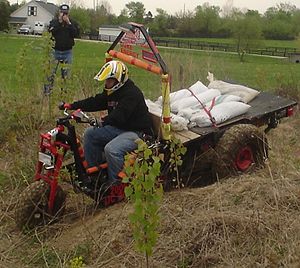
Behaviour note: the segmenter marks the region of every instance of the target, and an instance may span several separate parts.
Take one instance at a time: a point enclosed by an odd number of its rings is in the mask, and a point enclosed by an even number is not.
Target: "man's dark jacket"
[[[60,51],[71,50],[74,45],[74,38],[78,37],[79,35],[79,31],[78,24],[74,21],[70,19],[71,24],[67,24],[64,22],[60,23],[58,19],[54,19],[50,22],[49,26],[49,30],[52,34],[52,36],[55,40],[54,50],[55,49]]]
[[[75,102],[71,105],[73,109],[81,109],[85,111],[91,112],[103,110],[108,110],[108,115],[103,118],[103,125],[109,125],[114,126],[120,129],[131,131],[142,131],[148,134],[151,134],[152,122],[143,94],[139,88],[129,79],[128,79],[124,85],[113,93],[108,95],[105,89],[101,94],[79,101]]]

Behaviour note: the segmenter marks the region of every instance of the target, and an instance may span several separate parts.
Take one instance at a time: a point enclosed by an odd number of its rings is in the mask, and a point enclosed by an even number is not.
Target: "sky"
[[[205,0],[201,1],[197,0],[105,0],[110,4],[112,8],[112,13],[119,15],[121,10],[126,7],[124,6],[131,1],[136,2],[143,2],[146,12],[150,11],[154,16],[156,13],[156,8],[160,8],[164,10],[169,14],[174,14],[181,11],[193,11],[197,5],[203,5],[203,3],[207,2],[211,5],[219,6],[221,8],[228,3],[232,3],[233,7],[244,9],[250,9],[257,10],[261,13],[263,13],[270,7],[275,6],[280,3],[289,3],[295,6],[300,9],[300,0]],[[74,2],[79,3],[86,7],[93,8],[95,2],[100,4],[102,0],[64,0],[47,0],[55,4]],[[17,0],[9,0],[10,3],[13,4],[17,2]],[[18,0],[19,3],[23,0]],[[29,3],[29,0],[25,1]]]

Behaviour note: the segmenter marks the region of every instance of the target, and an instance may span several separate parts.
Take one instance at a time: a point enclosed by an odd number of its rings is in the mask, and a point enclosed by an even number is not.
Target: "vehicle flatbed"
[[[216,126],[206,127],[195,127],[188,130],[181,131],[172,133],[184,143],[190,142],[196,139],[202,139],[203,137],[229,127],[236,124],[243,124],[247,123],[259,126],[265,125],[270,128],[275,128],[277,125],[279,119],[290,116],[288,113],[289,109],[293,109],[297,106],[297,102],[274,94],[269,92],[261,92],[248,104],[252,106],[246,113],[231,119],[223,123]]]

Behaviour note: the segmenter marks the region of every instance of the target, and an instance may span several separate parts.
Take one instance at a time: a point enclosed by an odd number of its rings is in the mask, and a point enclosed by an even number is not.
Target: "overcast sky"
[[[300,0],[284,0],[280,1],[276,0],[208,0],[210,1],[205,0],[201,1],[197,0],[105,0],[110,4],[112,8],[112,12],[117,15],[121,14],[120,13],[121,9],[125,8],[125,5],[131,1],[136,2],[141,2],[145,5],[146,12],[151,11],[154,15],[156,8],[161,8],[165,10],[169,14],[174,14],[179,11],[188,10],[193,11],[196,6],[201,5],[206,2],[207,2],[211,5],[219,6],[221,8],[227,3],[232,2],[234,7],[258,10],[260,13],[264,13],[267,8],[275,6],[280,3],[289,3],[294,5],[298,8],[300,8]],[[102,0],[73,0],[75,2],[83,4],[86,7],[92,8],[95,2],[100,4]],[[64,2],[67,3],[73,1],[71,0],[47,0],[50,2],[57,4]],[[17,2],[17,0],[8,0],[12,4]],[[21,1],[22,0],[18,0],[20,4]],[[29,3],[29,0],[25,1]]]

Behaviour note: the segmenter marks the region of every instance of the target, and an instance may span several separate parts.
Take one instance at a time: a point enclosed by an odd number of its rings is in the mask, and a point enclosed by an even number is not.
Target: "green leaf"
[[[181,150],[181,154],[183,155],[187,152],[187,148],[186,147],[182,147]]]
[[[154,163],[159,163],[160,162],[160,158],[157,156],[153,156],[152,159],[153,157]]]
[[[144,156],[145,160],[149,159],[149,158],[152,154],[152,149],[151,151],[148,147],[144,152]]]
[[[133,193],[133,189],[129,186],[125,188],[124,193],[125,191],[125,195],[128,199]]]
[[[144,186],[145,190],[148,191],[152,189],[153,188],[153,184],[150,178],[149,177],[148,175],[148,179],[145,181]]]

